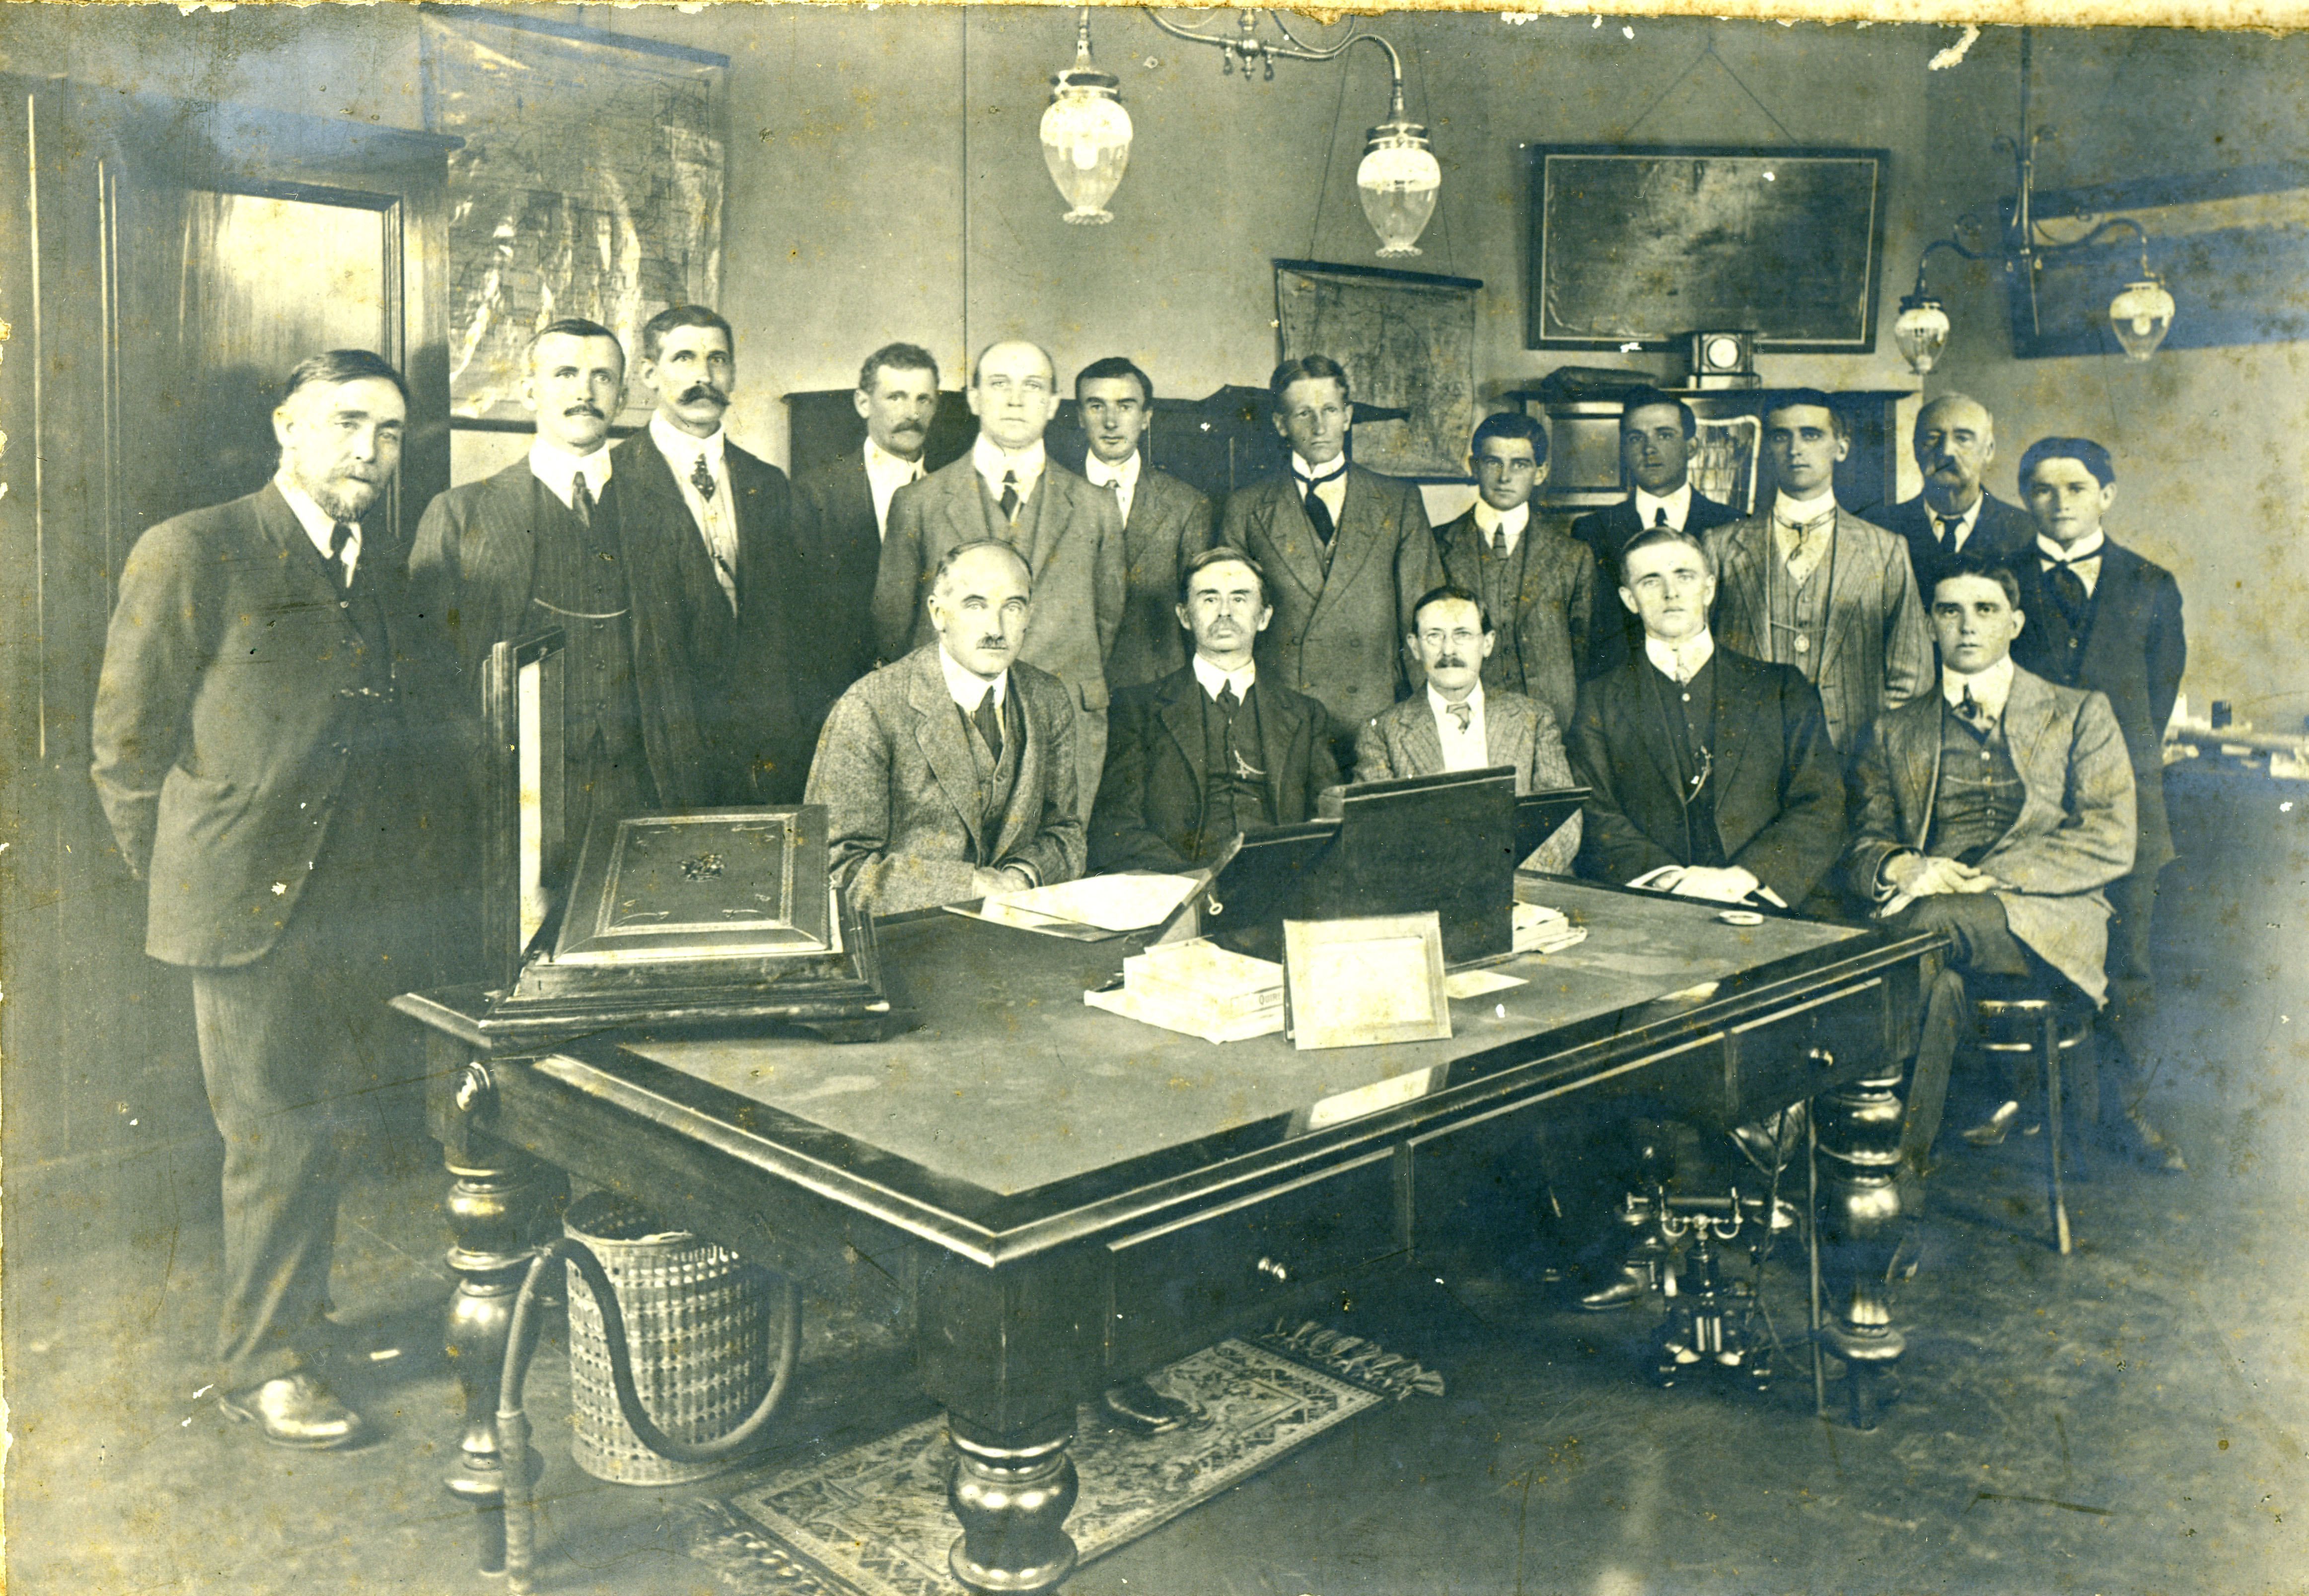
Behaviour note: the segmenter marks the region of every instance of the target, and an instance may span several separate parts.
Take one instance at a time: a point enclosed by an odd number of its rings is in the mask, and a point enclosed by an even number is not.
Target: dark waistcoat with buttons
[[[1197,691],[1202,703],[1205,737],[1204,761],[1205,777],[1204,817],[1198,848],[1189,855],[1198,863],[1215,853],[1216,843],[1239,833],[1255,833],[1273,826],[1258,714],[1259,692],[1255,683],[1232,714],[1197,682]]]

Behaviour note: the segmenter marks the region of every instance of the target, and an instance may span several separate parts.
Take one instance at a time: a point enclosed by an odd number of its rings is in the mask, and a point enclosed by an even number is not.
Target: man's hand
[[[1032,884],[1022,871],[1007,867],[991,869],[974,867],[972,876],[972,892],[981,899],[1027,890]]]
[[[1894,858],[1887,867],[1886,877],[1897,895],[1909,900],[1943,893],[1975,893],[1993,890],[2003,884],[1995,877],[1952,858],[1913,854]]]

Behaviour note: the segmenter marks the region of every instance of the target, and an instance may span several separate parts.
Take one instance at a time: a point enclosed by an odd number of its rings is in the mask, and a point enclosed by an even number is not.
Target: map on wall
[[[1476,280],[1298,261],[1277,261],[1276,285],[1282,359],[1327,354],[1347,371],[1356,403],[1406,410],[1405,419],[1359,423],[1352,435],[1354,462],[1383,474],[1414,479],[1467,480],[1467,442],[1480,416],[1474,371]]]
[[[728,56],[554,22],[455,7],[428,7],[420,15],[426,127],[465,141],[448,159],[449,362],[454,418],[527,420],[521,392],[527,341],[557,317],[584,317],[613,329],[633,359],[641,325],[668,306],[718,301],[725,177]],[[639,424],[648,408],[629,395],[624,421]]]

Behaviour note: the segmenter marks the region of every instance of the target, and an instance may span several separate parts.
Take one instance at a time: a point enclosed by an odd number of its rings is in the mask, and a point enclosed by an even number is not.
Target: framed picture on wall
[[[1690,332],[1719,329],[1752,332],[1758,351],[1866,353],[1873,349],[1890,151],[1858,149],[1639,148],[1583,144],[1530,149],[1530,240],[1526,308],[1526,348],[1673,349]]]
[[[1354,462],[1378,472],[1414,480],[1467,481],[1467,441],[1480,415],[1474,370],[1475,306],[1480,280],[1302,261],[1275,263],[1280,358],[1287,360],[1317,354],[1330,356],[1347,371],[1356,403],[1402,410],[1404,418],[1361,423],[1353,433]]]

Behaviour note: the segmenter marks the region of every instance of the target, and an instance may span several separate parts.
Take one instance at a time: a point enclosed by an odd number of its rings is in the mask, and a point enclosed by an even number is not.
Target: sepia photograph
[[[2309,39],[2283,8],[1805,4],[1720,15],[1389,4],[1353,11],[981,4],[7,4],[0,37],[0,1588],[44,1594],[542,1592],[626,1596],[2296,1596],[2309,1586]]]

